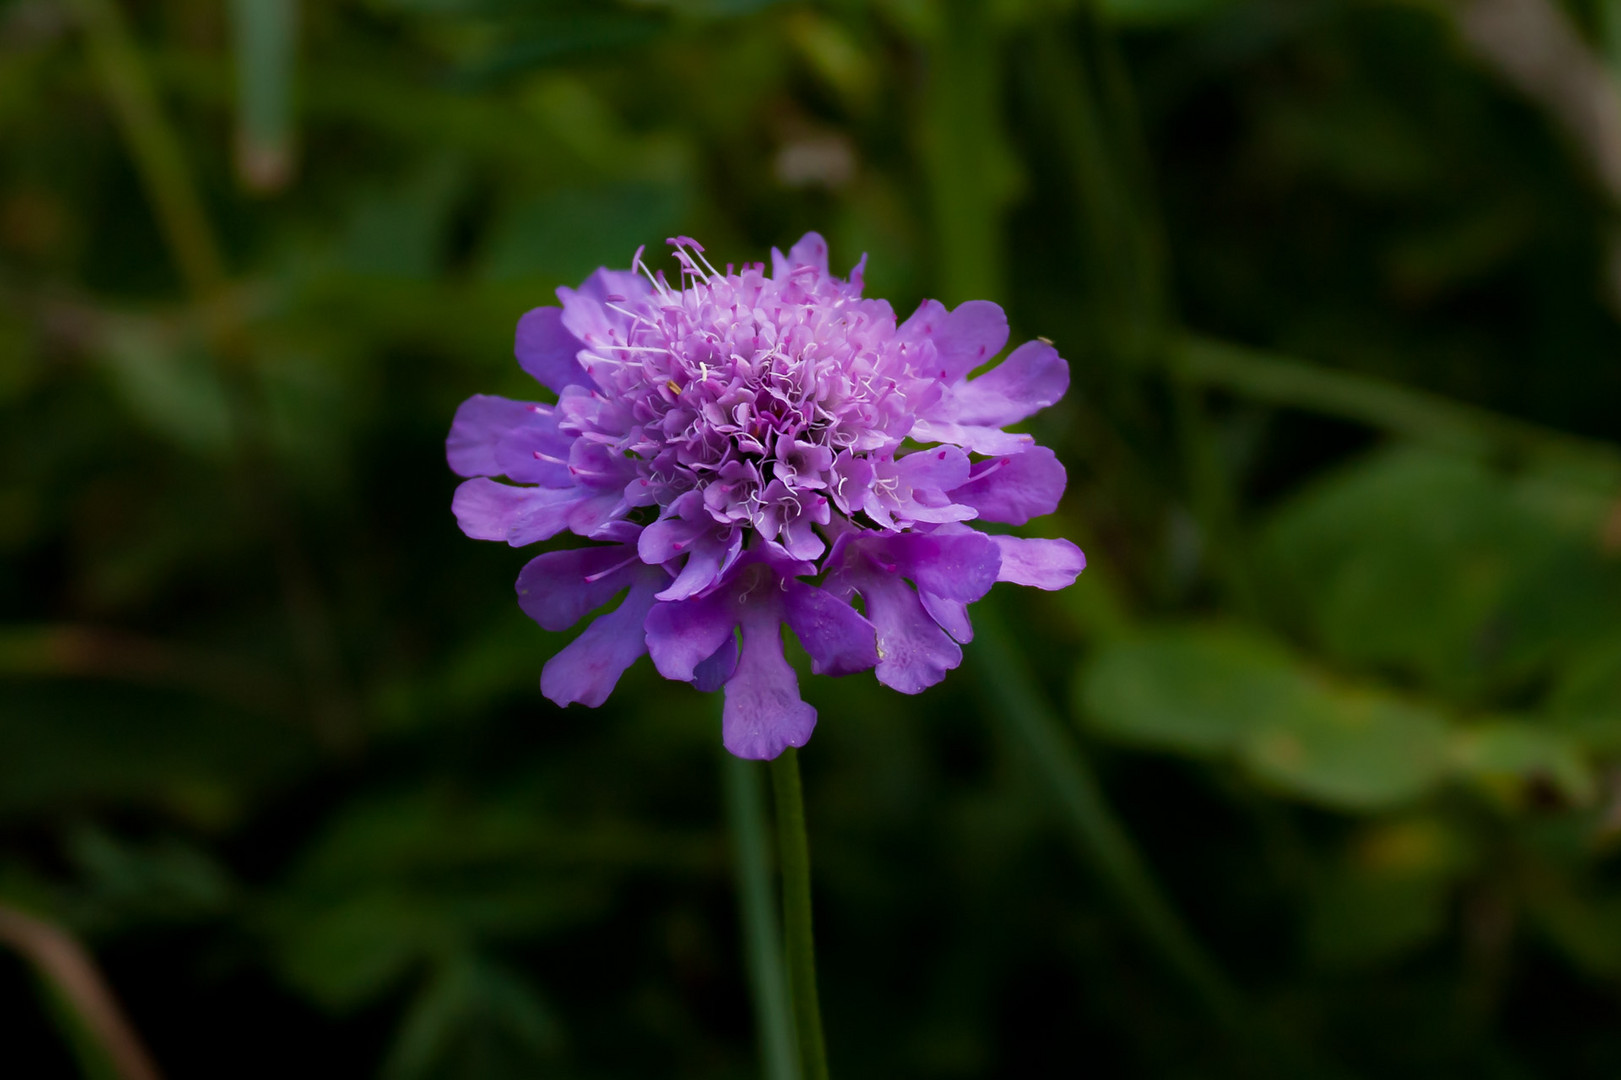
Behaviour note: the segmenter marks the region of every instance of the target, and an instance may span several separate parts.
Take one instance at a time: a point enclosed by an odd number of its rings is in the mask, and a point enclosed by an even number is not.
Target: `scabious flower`
[[[1007,318],[993,302],[971,301],[950,310],[929,300],[901,324],[886,301],[861,297],[864,257],[845,281],[829,273],[826,243],[813,232],[771,263],[716,272],[691,238],[670,240],[681,271],[677,288],[634,256],[632,271],[598,270],[579,289],[559,288],[560,306],[532,309],[518,323],[515,352],[522,368],[556,396],[551,404],[477,395],[459,407],[447,443],[449,465],[466,479],[454,495],[453,510],[466,535],[522,547],[569,532],[591,543],[543,553],[524,566],[516,584],[520,604],[544,629],[564,631],[623,592],[623,599],[544,665],[540,688],[557,704],[601,705],[626,669],[646,652],[664,677],[724,691],[723,744],[739,757],[769,759],[808,740],[817,719],[784,655],[780,626],[790,627],[818,674],[845,675],[875,667],[879,682],[905,693],[921,692],[959,664],[972,631],[966,608],[999,580],[1056,590],[1073,583],[1086,561],[1069,541],[985,534],[968,522],[1019,525],[1055,509],[1067,479],[1053,452],[1003,428],[1057,401],[1068,387],[1068,366],[1047,340],[1026,342],[982,375],[970,375],[1000,353],[1008,338]]]

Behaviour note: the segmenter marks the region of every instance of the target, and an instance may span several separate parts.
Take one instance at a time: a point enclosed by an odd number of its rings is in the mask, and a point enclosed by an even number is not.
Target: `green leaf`
[[[1288,654],[1269,642],[1239,632],[1206,628],[1176,628],[1108,647],[1097,655],[1078,684],[1081,708],[1096,730],[1121,740],[1190,754],[1205,755],[1235,750],[1253,732],[1297,713],[1313,692],[1308,680],[1294,668]]]
[[[1515,801],[1522,801],[1528,780],[1550,782],[1565,798],[1578,805],[1588,805],[1595,797],[1596,783],[1591,767],[1581,754],[1578,743],[1570,733],[1542,724],[1511,720],[1498,720],[1455,733],[1453,755],[1462,772]]]
[[[1083,673],[1080,692],[1081,709],[1096,730],[1124,740],[1196,754],[1232,754],[1264,781],[1293,794],[1343,808],[1364,810],[1398,804],[1422,794],[1442,777],[1446,763],[1446,726],[1437,713],[1376,691],[1337,685],[1313,674],[1276,645],[1226,629],[1172,628],[1104,648]]]
[[[1601,558],[1596,544],[1599,501],[1530,475],[1511,484],[1480,463],[1436,453],[1399,448],[1360,461],[1297,497],[1275,517],[1264,538],[1266,561],[1288,599],[1299,606],[1316,638],[1333,656],[1349,664],[1382,667],[1417,676],[1446,693],[1473,697],[1523,681],[1609,626],[1621,627],[1621,571]]]
[[[1443,719],[1433,711],[1373,691],[1326,688],[1285,720],[1256,730],[1241,749],[1241,756],[1252,772],[1286,791],[1346,809],[1367,810],[1404,803],[1432,788],[1445,775],[1446,728]]]
[[[345,1011],[371,1000],[400,981],[411,968],[425,958],[456,944],[435,912],[407,892],[380,888],[339,898],[330,905],[278,912],[274,963],[285,981],[321,1006],[332,1011]]]
[[[93,934],[134,926],[183,922],[215,916],[223,912],[234,894],[233,884],[223,868],[202,849],[173,837],[149,843],[134,843],[92,826],[75,829],[68,838],[68,855],[79,871],[78,897],[71,903],[70,916],[74,926]]]
[[[99,359],[119,397],[133,419],[151,431],[190,451],[218,457],[226,451],[231,432],[230,409],[226,394],[210,357],[194,342],[182,340],[145,324],[129,320],[111,323],[99,343]]]
[[[437,1078],[466,1078],[470,1080],[528,1080],[554,1054],[561,1042],[561,1030],[551,1009],[523,976],[483,958],[459,953],[445,963],[426,984],[403,1021],[383,1069],[385,1080],[433,1080]]]

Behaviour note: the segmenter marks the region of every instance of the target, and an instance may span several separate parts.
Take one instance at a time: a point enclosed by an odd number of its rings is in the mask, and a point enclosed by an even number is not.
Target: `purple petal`
[[[910,436],[919,442],[954,444],[974,453],[990,455],[1007,455],[1021,453],[1034,445],[1034,438],[1027,434],[1006,432],[994,427],[966,425],[946,420],[930,418],[918,418],[911,429]]]
[[[547,406],[531,406],[525,423],[508,431],[495,448],[495,460],[501,474],[515,481],[556,488],[571,487],[576,483],[568,464],[572,438],[558,431],[556,411]]]
[[[689,553],[681,571],[674,580],[658,597],[662,601],[673,601],[685,599],[696,594],[711,585],[719,574],[726,547],[718,542],[700,541]]]
[[[509,486],[482,477],[466,480],[458,487],[453,498],[452,509],[464,533],[474,539],[504,540],[512,546],[518,547],[550,538],[567,527],[570,514],[581,500],[579,491]]]
[[[710,535],[699,540],[695,545],[680,573],[667,589],[658,596],[662,600],[676,600],[695,595],[709,588],[726,575],[741,554],[744,535],[743,529],[732,529],[729,534],[722,536]]]
[[[569,530],[579,536],[595,539],[603,539],[621,515],[630,509],[620,490],[603,493],[592,493],[588,490],[575,496],[576,500],[567,517],[566,523]]]
[[[937,355],[937,363],[922,370],[920,374],[952,383],[965,376],[974,368],[990,360],[1005,346],[1008,335],[1007,319],[1001,308],[990,301],[968,301],[949,312],[937,301],[926,299],[909,319],[898,328],[897,335],[902,341],[933,341]]]
[[[576,701],[593,708],[602,705],[624,672],[646,651],[642,626],[652,605],[658,579],[646,573],[631,588],[624,601],[614,612],[597,618],[585,631],[543,666],[541,692],[560,707]]]
[[[914,488],[949,491],[967,482],[970,474],[969,457],[956,447],[943,446],[914,452],[894,461],[893,472],[905,483]]]
[[[813,673],[840,676],[872,668],[877,662],[875,628],[848,604],[821,588],[798,582],[791,582],[784,597],[784,613],[787,623],[811,658]]]
[[[778,541],[783,550],[790,558],[809,561],[819,558],[826,550],[825,543],[814,529],[813,521],[804,516],[782,524]],[[826,499],[821,501],[825,507]]]
[[[737,638],[733,635],[728,637],[710,657],[697,665],[694,671],[694,684],[699,691],[707,693],[720,689],[732,676],[736,669],[739,652]]]
[[[743,643],[736,670],[725,686],[725,702],[723,712],[723,742],[727,750],[740,758],[770,760],[787,748],[805,745],[816,724],[816,711],[800,698],[796,673],[784,658],[777,611],[765,609],[749,609],[743,625]]]
[[[593,273],[578,289],[558,288],[557,294],[562,304],[561,324],[584,348],[593,349],[615,342],[624,342],[631,318],[606,306],[610,303],[621,306],[624,299],[645,296],[651,288],[640,275],[626,271],[614,271],[603,268]],[[582,376],[572,381],[584,383],[586,377]]]
[[[680,556],[692,548],[696,540],[715,527],[713,520],[690,520],[674,515],[662,517],[644,528],[638,542],[638,550],[643,561],[651,565],[658,565]]]
[[[948,599],[920,590],[919,599],[930,616],[959,644],[971,643],[973,636],[972,626],[968,616],[967,604],[960,601]]]
[[[970,474],[970,463],[966,454],[953,445],[917,451],[897,461],[880,464],[877,473],[878,479],[866,496],[863,507],[873,519],[885,528],[891,528],[892,515],[910,523],[920,522],[933,523],[958,522],[974,518],[978,513],[971,508],[953,503],[947,492],[967,482]],[[892,478],[899,483],[885,483]]]
[[[730,597],[725,595],[713,595],[703,598],[657,603],[648,614],[645,623],[646,642],[655,667],[666,678],[679,681],[694,681],[698,667],[713,656],[725,641],[731,638],[738,621],[738,613]]]
[[[1054,511],[1063,493],[1067,478],[1063,467],[1051,449],[1034,445],[1027,451],[980,464],[978,478],[950,493],[952,500],[976,508],[984,520],[1020,524]]]
[[[1009,334],[1007,317],[998,305],[989,301],[977,300],[964,302],[953,309],[942,331],[936,334],[935,339],[941,358],[941,376],[946,382],[954,381],[992,359],[1005,347]]]
[[[998,580],[1049,590],[1057,590],[1071,586],[1087,564],[1084,553],[1070,541],[1063,539],[1037,539],[995,535],[994,540],[1000,549],[1002,557]]]
[[[790,267],[809,265],[816,267],[821,274],[825,276],[829,273],[828,244],[820,234],[813,231],[804,235],[789,251],[787,260]]]
[[[633,548],[617,545],[606,547],[590,547],[550,552],[534,558],[522,570],[516,584],[520,606],[527,615],[547,630],[558,631],[567,629],[623,589],[635,572],[636,556]]]
[[[920,589],[945,598],[967,602],[982,598],[998,579],[1001,553],[993,539],[970,528],[960,532],[923,534],[907,533],[889,538],[875,553],[878,558],[889,557],[901,575],[912,580]]]
[[[949,321],[949,312],[939,301],[928,299],[922,302],[913,314],[897,328],[897,337],[903,341],[914,342],[928,341],[935,342],[938,350],[938,339]],[[943,371],[939,377],[944,377]]]
[[[558,393],[568,385],[584,383],[585,376],[575,357],[583,345],[562,323],[562,308],[548,306],[530,310],[518,322],[515,343],[515,354],[521,367],[539,382]]]
[[[533,416],[531,404],[489,395],[474,395],[459,406],[446,442],[447,459],[452,470],[463,477],[496,476],[504,472],[496,457],[496,447],[510,432],[527,424]]]
[[[1027,342],[1016,349],[1000,364],[987,373],[955,389],[956,421],[962,424],[998,427],[1017,422],[1058,401],[1068,389],[1069,373],[1067,364],[1050,343],[1038,340]]]
[[[868,616],[876,628],[878,660],[876,675],[880,682],[904,693],[915,694],[941,681],[947,672],[960,664],[963,652],[924,608],[917,594],[897,575],[873,573],[862,577],[855,583],[865,600]]]

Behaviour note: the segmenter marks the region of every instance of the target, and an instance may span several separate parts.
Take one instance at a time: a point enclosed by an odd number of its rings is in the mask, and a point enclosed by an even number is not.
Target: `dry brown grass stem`
[[[107,1058],[121,1080],[161,1080],[161,1074],[124,1013],[90,954],[76,939],[57,925],[0,903],[0,944],[8,945],[33,965],[42,979],[52,987]]]

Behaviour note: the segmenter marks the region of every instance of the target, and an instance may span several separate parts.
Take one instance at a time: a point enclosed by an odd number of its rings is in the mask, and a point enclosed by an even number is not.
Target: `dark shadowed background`
[[[511,354],[515,320],[561,285],[685,232],[718,263],[756,261],[817,228],[841,272],[869,252],[868,289],[907,314],[923,296],[1002,302],[1020,339],[1053,338],[1074,370],[1070,396],[1030,425],[1070,471],[1065,505],[1031,533],[1074,538],[1092,564],[1068,593],[997,589],[961,670],[915,699],[861,677],[803,682],[822,722],[802,757],[808,800],[824,1010],[835,1077],[1602,1077],[1621,1062],[1621,178],[1621,3],[1616,0],[825,0],[0,0],[0,942],[0,1076],[113,1075],[74,998],[33,965],[41,936],[84,944],[166,1077],[759,1077],[715,701],[636,666],[604,708],[558,710],[538,694],[540,666],[563,642],[520,614],[511,585],[528,554],[459,535],[442,441],[458,402],[474,392],[534,396]]]

